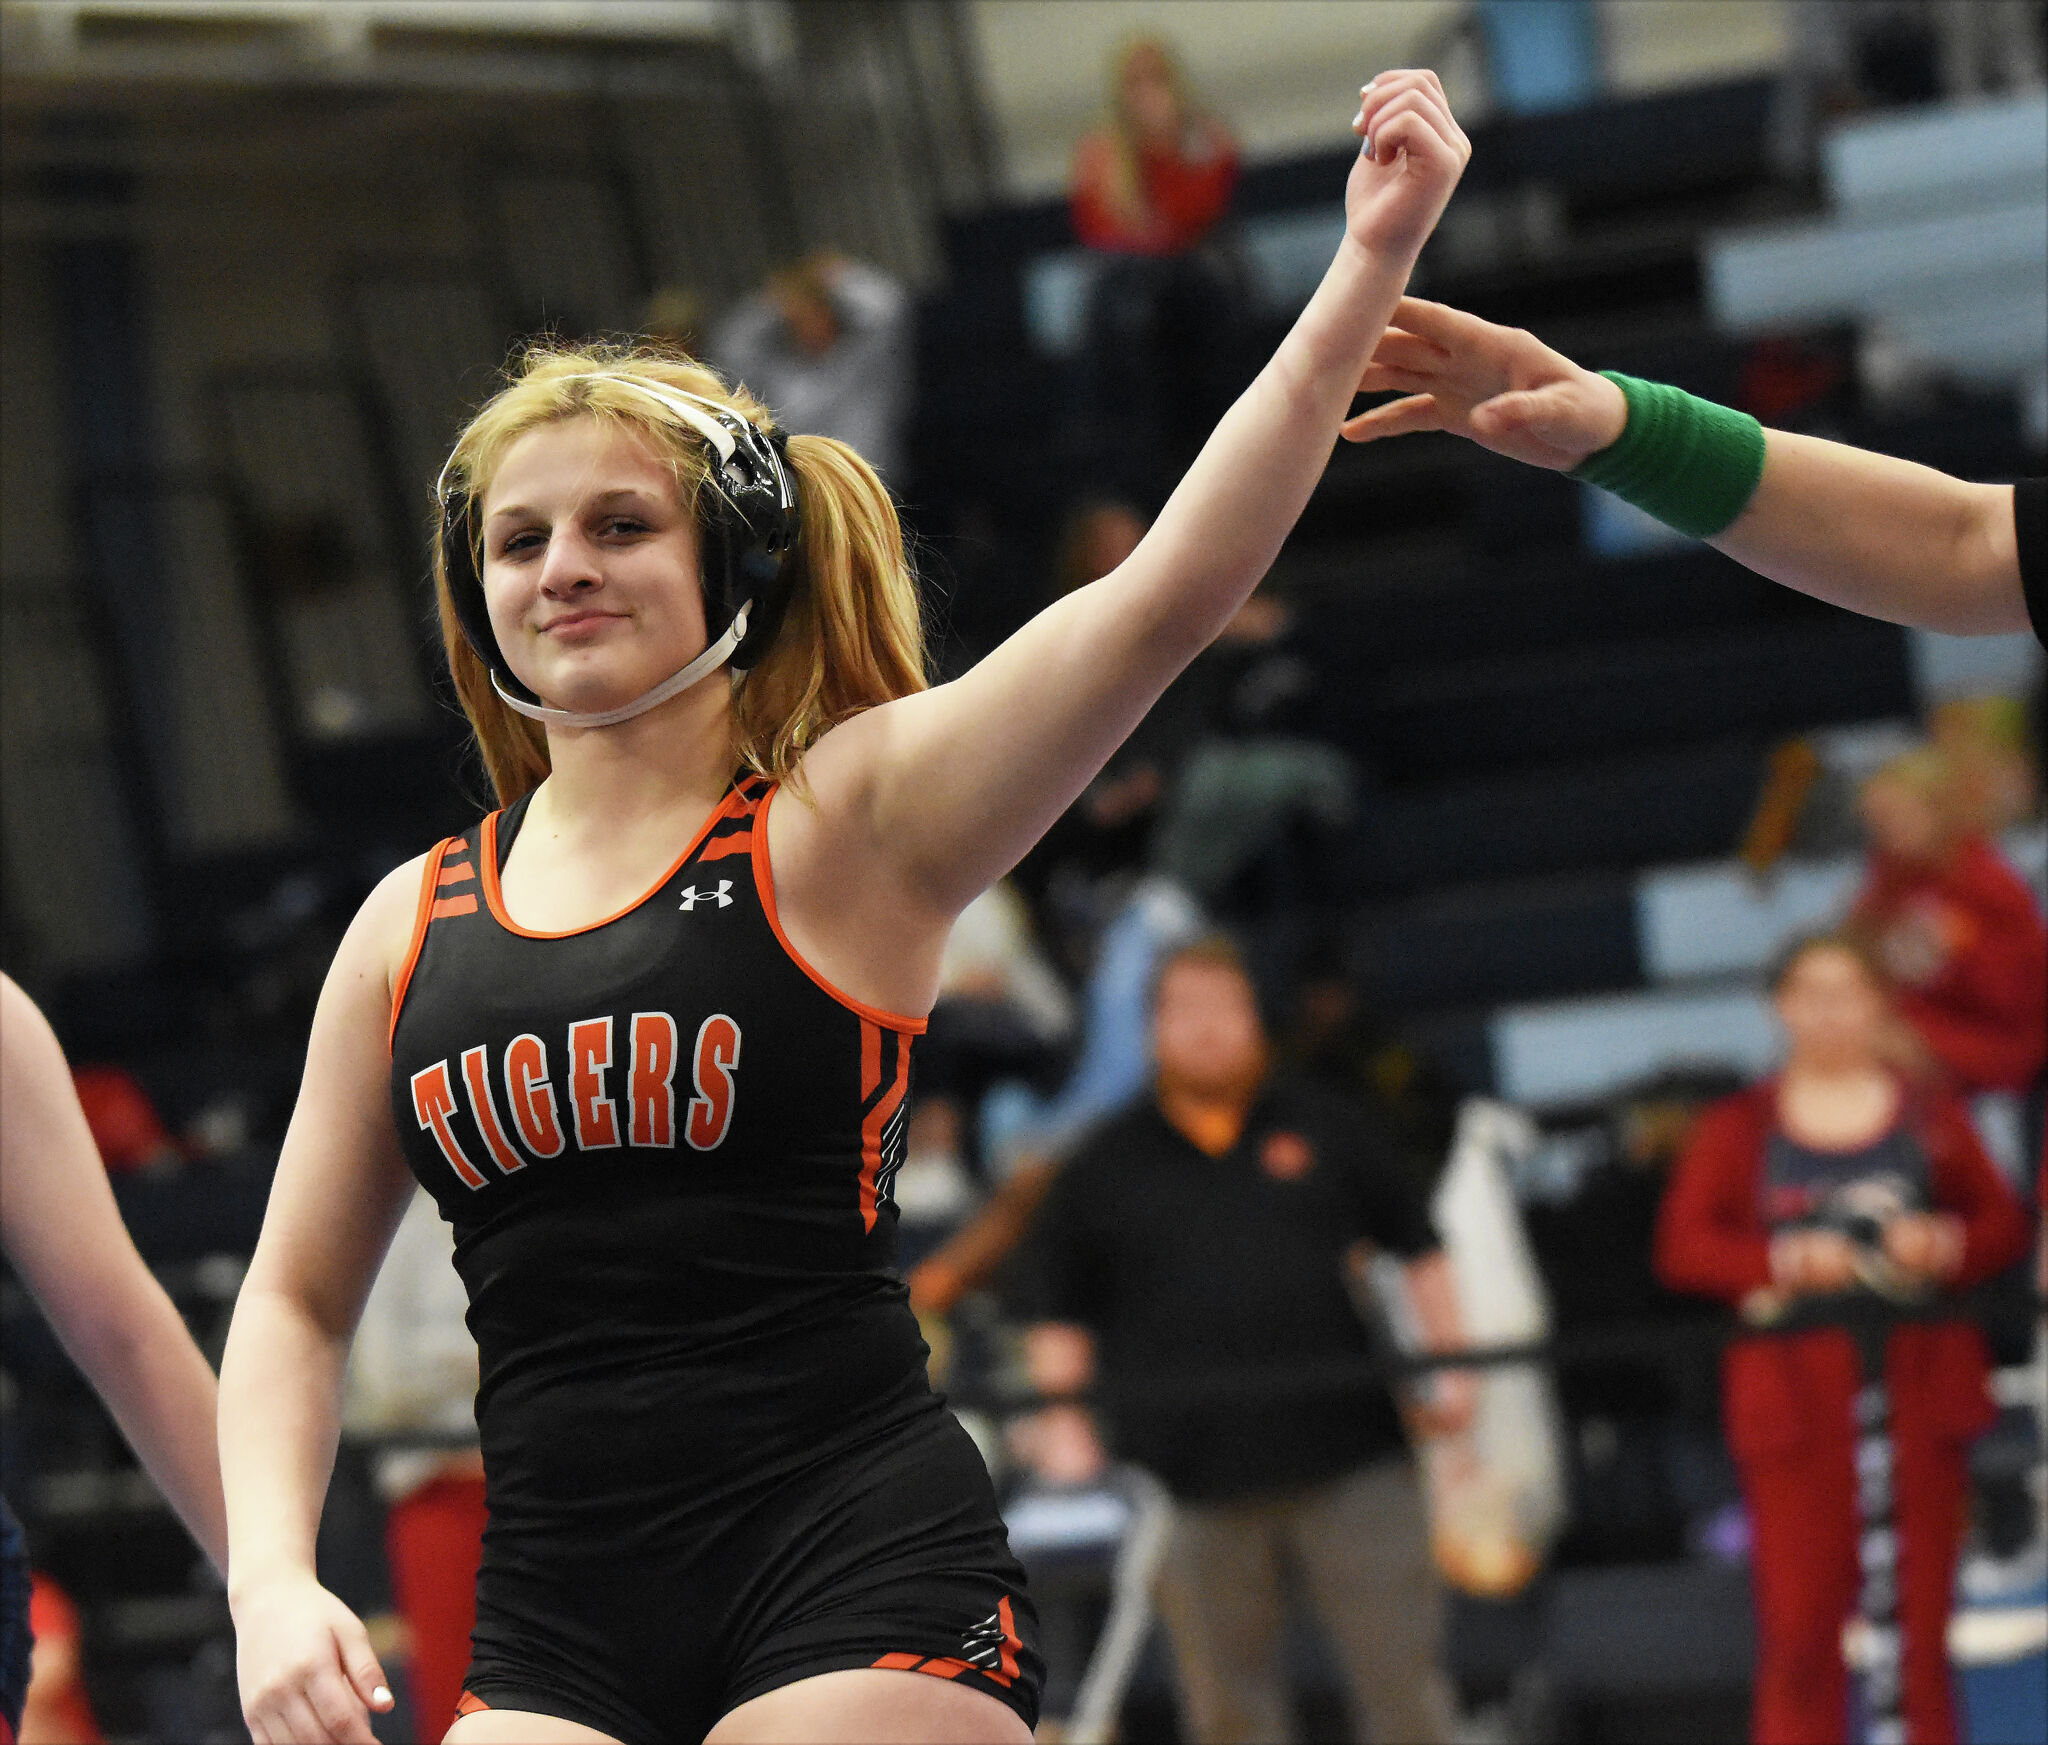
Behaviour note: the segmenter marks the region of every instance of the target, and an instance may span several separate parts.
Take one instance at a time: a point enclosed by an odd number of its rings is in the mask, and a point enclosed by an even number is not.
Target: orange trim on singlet
[[[768,808],[780,790],[780,784],[771,785],[763,794],[757,807],[752,832],[752,862],[757,890],[764,913],[778,942],[795,965],[832,999],[863,1018],[899,1033],[915,1036],[924,1034],[929,1026],[926,1018],[904,1016],[865,1003],[843,992],[813,967],[793,945],[780,923],[774,890],[767,831]]]
[[[471,914],[476,912],[478,906],[474,893],[462,893],[455,896],[440,898],[433,903],[430,919],[437,920],[446,917]]]
[[[474,868],[467,861],[458,865],[445,867],[442,871],[437,882],[444,887],[461,883],[474,878]]]
[[[679,857],[645,893],[613,914],[584,925],[556,932],[531,930],[514,921],[505,909],[498,872],[497,829],[502,810],[491,814],[484,820],[481,851],[483,889],[490,912],[506,930],[520,937],[544,940],[563,939],[594,931],[625,917],[650,901],[683,869],[719,821],[747,805],[743,794],[737,787],[725,795],[704,820]]]
[[[492,1711],[490,1705],[465,1689],[458,1700],[455,1711],[457,1718],[475,1713]]]
[[[395,1031],[410,982],[422,950],[433,911],[443,861],[452,847],[462,843],[461,837],[443,839],[430,853],[424,869],[414,926],[407,954],[394,985],[390,1022],[387,1034],[387,1053],[395,1043]]]
[[[879,1182],[884,1134],[906,1098],[909,1082],[910,1048],[908,1042],[898,1043],[895,1078],[862,1121],[862,1165],[859,1175],[859,1204],[865,1230],[873,1231],[879,1215]],[[869,1095],[880,1080],[880,1027],[863,1020],[863,1096]]]

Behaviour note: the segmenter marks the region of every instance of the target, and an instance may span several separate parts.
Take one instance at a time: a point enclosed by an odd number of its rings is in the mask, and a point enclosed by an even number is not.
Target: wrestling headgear
[[[716,460],[707,482],[715,493],[715,506],[706,523],[700,562],[709,643],[704,651],[674,675],[619,709],[586,714],[544,706],[509,670],[489,619],[470,526],[471,494],[450,487],[446,465],[436,488],[442,511],[441,544],[453,609],[464,637],[490,672],[494,689],[508,707],[532,719],[559,726],[598,727],[625,721],[679,694],[728,661],[740,673],[754,666],[774,639],[786,612],[793,580],[785,561],[800,529],[796,478],[786,459],[786,435],[778,430],[763,431],[730,407],[667,384],[625,374],[586,374],[559,378],[564,381],[601,380],[643,395],[705,439]]]

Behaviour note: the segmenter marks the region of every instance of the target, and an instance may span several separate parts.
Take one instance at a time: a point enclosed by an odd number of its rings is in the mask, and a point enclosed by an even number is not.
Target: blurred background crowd
[[[254,1240],[321,976],[353,908],[384,871],[473,819],[485,796],[430,635],[429,491],[452,434],[521,335],[647,332],[703,355],[801,430],[844,437],[873,460],[903,505],[941,675],[961,671],[1047,601],[1112,570],[1313,287],[1341,231],[1349,92],[1382,66],[1436,66],[1476,150],[1413,289],[1760,417],[1988,480],[2041,472],[2048,446],[2048,8],[2033,0],[1390,0],[1380,4],[997,0],[240,0],[5,0],[0,102],[0,962],[52,1016],[130,1231],[213,1358]],[[1967,1739],[2042,1738],[2048,1623],[2035,1261],[2048,1013],[2039,645],[1903,631],[1780,590],[1574,480],[1424,435],[1339,452],[1268,580],[1025,862],[962,917],[918,1067],[898,1202],[902,1259],[941,1382],[984,1448],[1046,1619],[1048,1737],[1681,1740],[1735,1737],[1778,1677],[1797,1693],[1843,1676],[1832,1620],[1817,1649],[1784,1623],[1841,1569],[1784,1426],[1821,1391],[1720,1355],[1732,1327],[1842,1285],[1818,1249],[1777,1271],[1769,1305],[1715,1257],[1773,1227],[1709,1190],[1776,1137],[1741,1119],[1744,1087],[1815,1060],[1867,1060],[1930,1114],[1925,1226],[1878,1243],[1900,1279],[1949,1289],[1983,1340],[1931,1365],[1970,1384],[1929,1404],[1957,1538],[1928,1600],[1945,1612]],[[23,1739],[240,1738],[225,1599],[11,1275],[0,1281],[0,1478],[36,1555],[38,1684]],[[453,1707],[482,1502],[460,1289],[427,1204],[403,1226],[360,1335],[322,1567],[409,1686],[383,1737]],[[1542,1363],[1404,1369],[1404,1354],[1542,1342]]]

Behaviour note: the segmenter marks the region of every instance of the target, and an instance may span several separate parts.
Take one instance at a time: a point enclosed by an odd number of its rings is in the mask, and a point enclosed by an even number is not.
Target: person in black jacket
[[[1152,1094],[1103,1124],[1060,1173],[1039,1212],[1026,1260],[1027,1364],[1041,1391],[1066,1395],[1097,1382],[1109,1437],[1119,1455],[1156,1473],[1180,1506],[1157,1597],[1176,1651],[1190,1736],[1205,1741],[1283,1738],[1286,1709],[1280,1662],[1283,1569],[1296,1569],[1333,1640],[1355,1704],[1368,1714],[1374,1738],[1447,1741],[1453,1717],[1440,1663],[1442,1620],[1422,1501],[1393,1397],[1367,1370],[1371,1339],[1346,1285],[1364,1243],[1398,1257],[1425,1340],[1442,1350],[1463,1342],[1449,1270],[1424,1203],[1395,1149],[1352,1101],[1299,1078],[1272,1076],[1252,984],[1233,946],[1212,936],[1170,956],[1157,979],[1152,1026],[1157,1070]],[[1422,1393],[1410,1416],[1423,1433],[1454,1431],[1470,1420],[1470,1375],[1451,1371]],[[1075,1426],[1049,1439],[1071,1448]]]

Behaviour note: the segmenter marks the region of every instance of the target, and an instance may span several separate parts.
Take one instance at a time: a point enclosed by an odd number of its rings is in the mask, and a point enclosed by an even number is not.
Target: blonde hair
[[[1141,152],[1133,122],[1123,98],[1133,63],[1147,57],[1157,60],[1165,82],[1174,94],[1182,142],[1199,115],[1178,57],[1162,38],[1141,33],[1124,41],[1112,59],[1108,103],[1102,129],[1109,143],[1109,194],[1111,205],[1129,221],[1141,221],[1153,216],[1140,171]]]
[[[732,716],[737,762],[771,780],[788,781],[808,748],[830,728],[874,705],[921,690],[928,684],[918,601],[895,508],[874,470],[844,443],[822,436],[792,436],[786,451],[800,494],[800,532],[785,562],[792,591],[786,618],[764,657],[733,689]],[[717,488],[703,438],[662,413],[632,382],[645,381],[720,402],[763,429],[772,422],[768,408],[687,355],[651,343],[571,345],[549,340],[528,348],[508,371],[508,383],[476,412],[456,442],[446,473],[448,490],[468,496],[471,557],[482,575],[480,502],[515,441],[533,430],[572,417],[593,417],[644,438],[671,464],[680,504],[707,530]],[[442,641],[456,691],[500,804],[509,805],[544,781],[551,768],[544,729],[506,707],[493,688],[489,670],[464,637],[454,608],[444,551],[436,539],[434,573]]]

